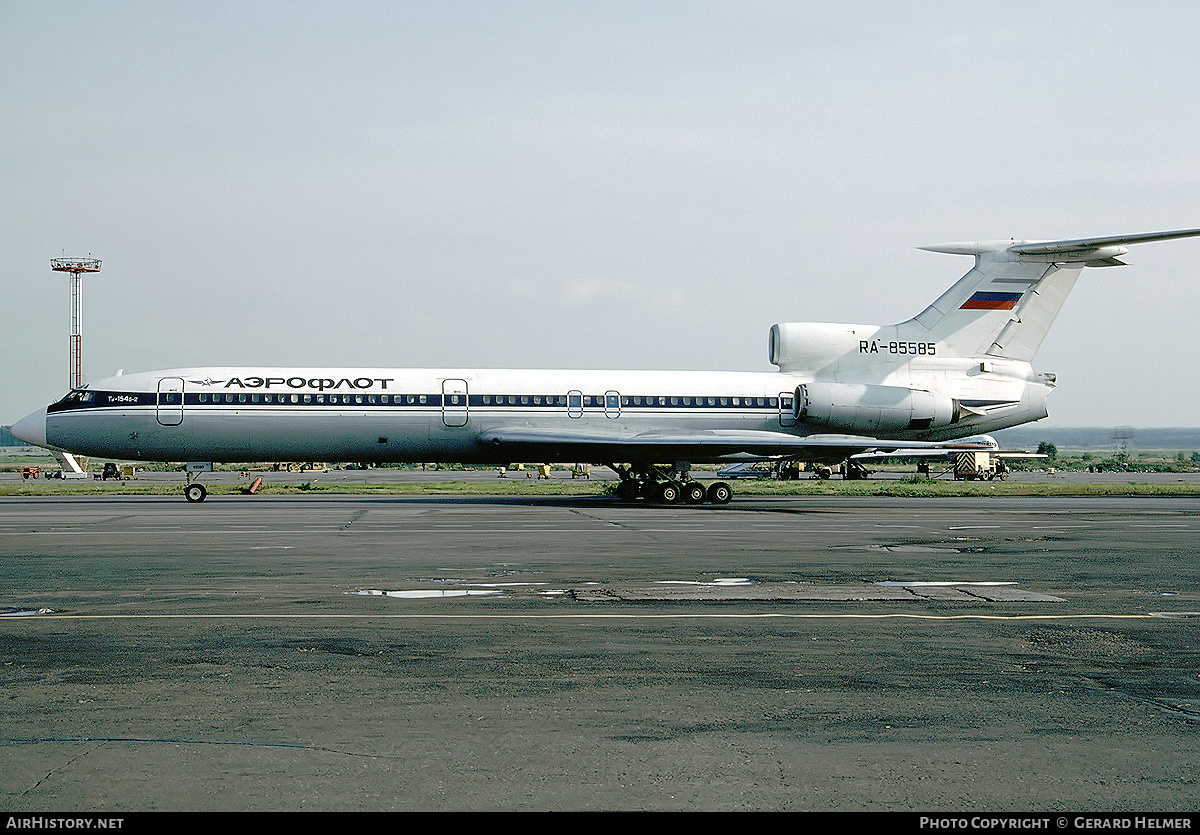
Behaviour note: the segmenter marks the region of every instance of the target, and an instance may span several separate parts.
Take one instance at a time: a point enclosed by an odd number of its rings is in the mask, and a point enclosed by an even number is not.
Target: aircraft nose
[[[46,446],[46,428],[47,412],[46,408],[42,408],[17,421],[10,429],[12,435],[28,444],[39,446]]]

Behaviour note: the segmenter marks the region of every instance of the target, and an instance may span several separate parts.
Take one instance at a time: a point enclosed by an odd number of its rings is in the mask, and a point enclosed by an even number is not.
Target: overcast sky
[[[972,266],[969,258],[920,252],[918,245],[973,239],[1055,239],[1200,227],[1200,4],[1194,0],[1118,2],[602,2],[0,2],[0,270],[5,312],[0,339],[0,423],[10,423],[65,393],[68,383],[68,278],[49,269],[51,257],[94,255],[104,271],[85,280],[84,378],[189,365],[248,365],[649,368],[767,370],[767,329],[785,321],[897,322],[918,312]],[[1034,364],[1059,376],[1048,426],[1196,426],[1200,399],[1200,238],[1134,246],[1123,268],[1086,270]]]

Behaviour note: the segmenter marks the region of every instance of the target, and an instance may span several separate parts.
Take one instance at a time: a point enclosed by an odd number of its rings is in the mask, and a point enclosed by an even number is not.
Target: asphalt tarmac
[[[1200,567],[1200,500],[1189,498],[997,499],[737,498],[725,508],[621,504],[603,498],[211,497],[199,506],[173,497],[0,498],[0,653],[4,706],[0,716],[0,805],[7,811],[260,810],[640,810],[1192,811],[1200,804]]]

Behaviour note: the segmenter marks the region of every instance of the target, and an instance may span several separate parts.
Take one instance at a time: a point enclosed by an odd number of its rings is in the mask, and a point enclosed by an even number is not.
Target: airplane
[[[894,325],[793,322],[773,325],[768,338],[772,372],[230,367],[194,367],[114,376],[79,388],[12,425],[11,434],[30,444],[92,456],[186,463],[185,498],[201,503],[207,491],[197,478],[215,462],[347,460],[367,462],[451,462],[500,466],[515,461],[576,461],[608,466],[618,474],[617,497],[628,502],[642,496],[661,503],[727,504],[733,496],[728,482],[705,484],[690,478],[691,464],[791,459],[838,464],[854,455],[902,450],[982,450],[988,444],[962,439],[1044,418],[1056,375],[1036,371],[1030,363],[1084,267],[1118,266],[1131,244],[1200,236],[1200,228],[1119,236],[1053,241],[970,241],[923,247],[927,251],[973,256],[974,267],[917,316]]]

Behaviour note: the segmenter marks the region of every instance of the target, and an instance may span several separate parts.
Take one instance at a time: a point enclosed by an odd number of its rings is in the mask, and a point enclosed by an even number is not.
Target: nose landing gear
[[[184,490],[185,499],[191,503],[203,502],[207,495],[207,489],[197,479],[200,473],[212,471],[213,467],[212,462],[188,462],[185,466],[186,483]]]

